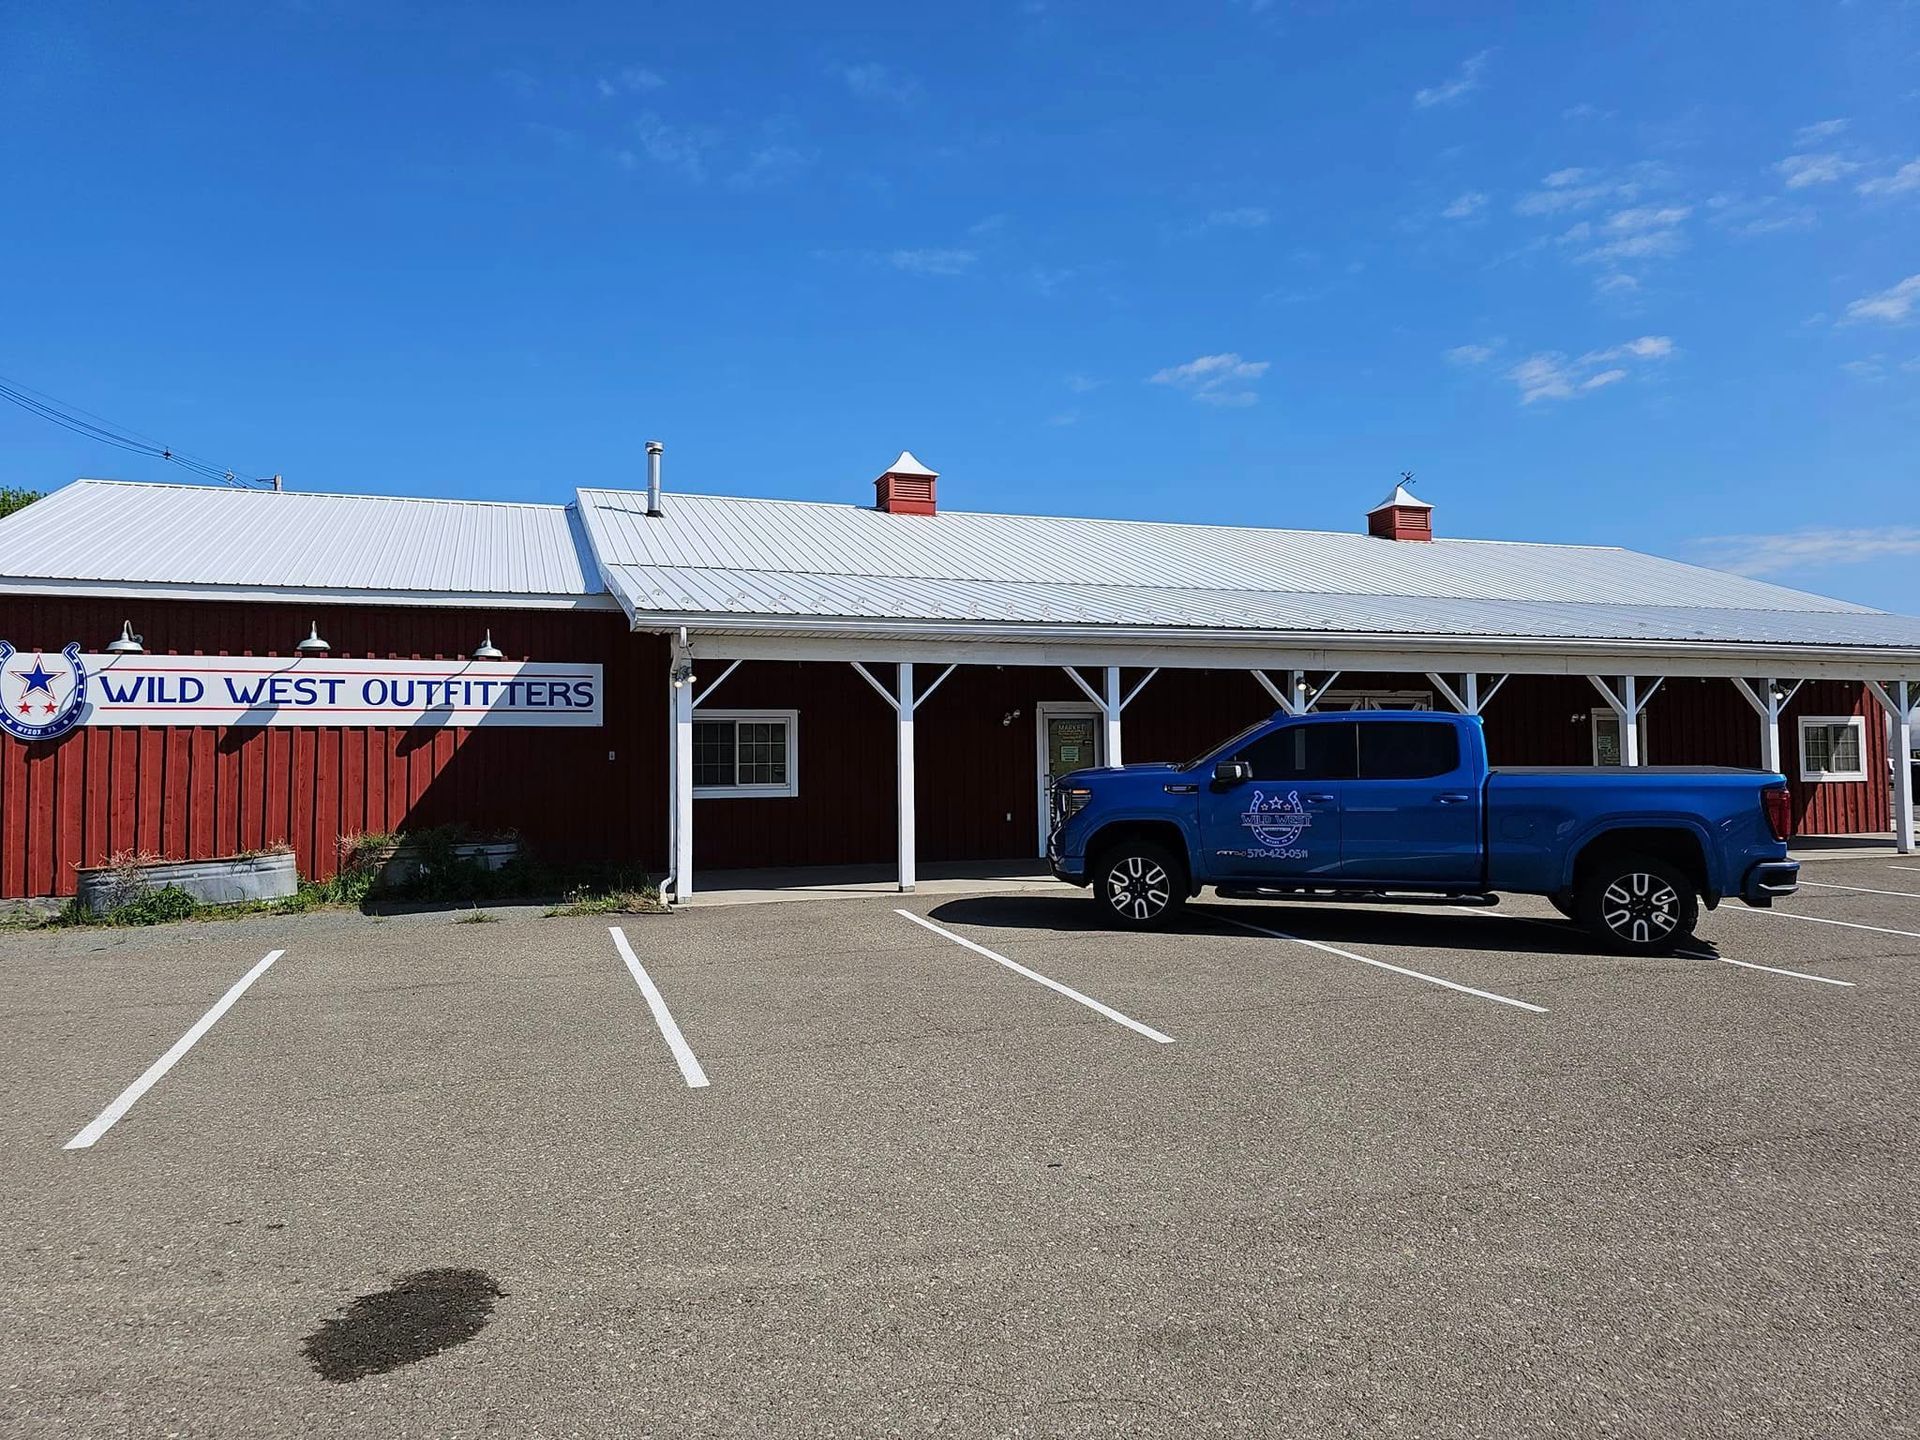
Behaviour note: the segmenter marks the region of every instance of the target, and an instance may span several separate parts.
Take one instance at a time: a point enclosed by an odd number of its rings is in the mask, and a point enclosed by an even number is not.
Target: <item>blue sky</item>
[[[1196,0],[1175,6],[984,0],[971,6],[277,3],[131,6],[23,2],[1,8],[0,374],[247,473],[284,472],[294,488],[563,500],[576,484],[641,483],[645,437],[665,440],[669,488],[870,502],[872,476],[904,446],[940,471],[945,506],[1349,529],[1410,468],[1442,534],[1616,543],[1735,567],[1899,610],[1920,611],[1920,6],[1669,3],[1491,8]],[[79,474],[178,479],[169,466],[105,449],[0,406],[0,482],[46,488]]]

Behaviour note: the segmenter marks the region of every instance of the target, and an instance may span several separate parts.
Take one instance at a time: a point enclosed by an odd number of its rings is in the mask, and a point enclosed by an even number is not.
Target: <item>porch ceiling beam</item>
[[[716,690],[745,662],[740,660],[733,660],[716,679],[702,688],[694,700],[694,708],[698,708],[709,701]]]
[[[1473,713],[1473,708],[1444,678],[1439,672],[1430,671],[1425,673],[1430,683],[1439,691],[1458,713],[1465,714]]]
[[[1731,677],[1733,685],[1740,696],[1763,720],[1771,718],[1771,698],[1773,681],[1763,679],[1760,684],[1765,687],[1765,698],[1755,690],[1752,682],[1743,677]]]
[[[1076,685],[1105,715],[1108,708],[1105,700],[1078,672],[1074,665],[1063,665],[1059,667],[1073,680]]]
[[[1330,672],[1318,688],[1312,690],[1303,708],[1310,711],[1341,676],[1342,672],[1336,669]]]
[[[1160,671],[1160,667],[1156,666],[1148,671],[1146,675],[1129,691],[1121,702],[1120,708],[1124,711],[1141,692],[1146,686]]]
[[[1263,670],[1254,669],[1249,672],[1284,712],[1291,715],[1297,713],[1293,698],[1277,685],[1272,680]]]
[[[929,684],[917,697],[914,702],[915,708],[923,704],[958,667],[957,662],[947,666],[936,679]]]
[[[1483,713],[1486,707],[1510,678],[1509,674],[1503,673],[1496,676],[1490,686],[1478,697],[1475,713]]]
[[[1471,669],[1517,674],[1574,676],[1636,674],[1727,678],[1768,674],[1783,678],[1911,680],[1917,667],[1915,654],[1830,647],[1701,646],[1684,644],[1608,645],[1591,642],[1456,642],[1423,646],[1404,637],[1336,642],[1306,649],[1284,643],[1228,642],[1172,632],[1144,631],[1074,640],[1022,642],[994,634],[930,636],[744,634],[697,628],[692,633],[702,658],[847,661],[882,659],[935,663],[1183,669],[1280,670],[1298,667],[1316,671],[1456,673]]]
[[[859,659],[850,662],[852,666],[880,696],[889,706],[897,712],[899,708],[899,703],[894,694],[876,679]]]
[[[1590,675],[1586,677],[1617,715],[1625,718],[1627,714],[1627,705],[1601,675]]]

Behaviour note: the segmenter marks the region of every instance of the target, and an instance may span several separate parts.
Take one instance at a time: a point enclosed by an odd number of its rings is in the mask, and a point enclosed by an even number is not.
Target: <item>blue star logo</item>
[[[45,668],[43,656],[37,656],[34,666],[28,670],[13,672],[16,677],[26,681],[26,687],[22,694],[23,699],[37,691],[45,693],[50,701],[54,698],[52,683],[56,676]]]

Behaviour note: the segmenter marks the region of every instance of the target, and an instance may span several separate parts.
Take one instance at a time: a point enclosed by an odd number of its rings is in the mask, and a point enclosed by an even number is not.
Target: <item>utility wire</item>
[[[272,484],[271,477],[241,478],[230,468],[215,464],[188,452],[179,451],[84,410],[0,376],[0,399],[84,438],[133,453],[166,461],[204,478],[243,488],[256,484]]]

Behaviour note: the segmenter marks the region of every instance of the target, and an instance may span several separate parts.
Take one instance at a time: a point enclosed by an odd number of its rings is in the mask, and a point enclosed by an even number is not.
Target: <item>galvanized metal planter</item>
[[[293,853],[284,852],[198,861],[156,862],[125,866],[82,868],[77,873],[77,896],[82,907],[92,914],[104,914],[145,894],[173,886],[201,903],[226,904],[289,898],[297,892],[299,878]]]
[[[379,884],[383,889],[393,889],[418,878],[428,861],[425,847],[402,843],[398,845],[367,852],[368,862],[379,866]],[[520,854],[521,846],[518,838],[498,841],[457,843],[450,847],[451,857],[457,861],[473,863],[486,870],[497,871]]]

